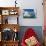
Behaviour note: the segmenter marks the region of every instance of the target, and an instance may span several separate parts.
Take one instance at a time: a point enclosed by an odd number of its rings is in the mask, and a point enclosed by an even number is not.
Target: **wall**
[[[25,2],[23,1],[24,2],[23,7],[22,9],[24,9],[24,8],[27,9],[25,8],[30,9],[34,9],[36,13],[36,18],[34,19],[30,19],[32,18],[28,19],[24,19],[23,16],[23,14],[22,14],[21,15],[20,18],[20,25],[23,26],[43,26],[43,11],[42,0],[29,0],[27,1],[25,0]],[[21,13],[23,12],[22,11],[21,9]]]
[[[23,16],[22,12],[23,14],[22,10],[20,11],[19,24],[22,26],[43,26],[43,8],[42,4],[43,0],[20,0],[22,1],[18,0],[17,1],[18,4],[16,5],[20,7],[20,9],[34,9],[35,11],[36,14],[37,12],[36,17],[35,19],[30,19],[32,18],[28,19],[24,19]],[[5,6],[9,7],[10,6],[15,6],[15,5],[14,1],[16,0],[8,0],[10,1],[6,0],[0,0],[0,6],[5,7],[3,6],[7,7]]]
[[[16,0],[0,0],[0,6],[3,7],[9,7],[12,6],[10,7],[14,6],[14,1]]]

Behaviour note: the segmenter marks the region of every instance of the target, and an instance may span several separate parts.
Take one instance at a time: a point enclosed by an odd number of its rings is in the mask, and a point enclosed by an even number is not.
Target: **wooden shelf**
[[[20,42],[16,41],[6,41],[4,42],[5,41],[1,42],[1,44],[0,45],[5,46],[18,46],[18,43]]]
[[[11,42],[9,43],[15,42],[19,42],[19,40],[14,41],[10,40],[11,41],[2,41],[6,43]]]
[[[0,27],[1,25],[1,30],[6,29],[4,28],[9,28],[13,30],[14,32],[14,29],[18,29],[16,30],[19,31],[20,27],[17,23],[16,25],[14,24],[1,24]]]
[[[0,16],[1,21],[0,28],[0,32],[3,33],[3,30],[7,28],[10,29],[11,29],[10,32],[12,30],[13,31],[15,32],[13,33],[17,32],[18,33],[20,28],[18,19],[19,17],[19,7],[0,7],[0,12],[1,18]],[[4,37],[1,37],[0,46],[18,46],[18,42],[19,42],[17,38],[17,42],[15,38],[15,42],[14,40],[13,42],[14,36],[13,39],[8,40],[10,41],[4,41],[6,40],[2,39]],[[8,24],[8,19],[7,18],[8,16],[12,16],[16,17],[17,15],[17,24]],[[4,10],[9,10],[7,12],[10,14],[5,14],[6,11]],[[2,14],[3,9],[5,12]],[[13,14],[9,12],[13,12],[15,14]],[[17,13],[16,15],[15,13],[16,11]],[[1,36],[3,35],[2,33]],[[18,38],[17,35],[16,37]],[[6,18],[6,19],[5,20],[5,18]]]
[[[19,7],[0,7],[0,10],[10,9],[11,10],[12,9],[16,9],[17,11]]]

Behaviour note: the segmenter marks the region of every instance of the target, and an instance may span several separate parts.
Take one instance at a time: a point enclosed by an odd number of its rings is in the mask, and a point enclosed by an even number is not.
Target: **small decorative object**
[[[23,17],[26,18],[36,18],[35,14],[34,9],[22,9],[24,10]]]
[[[8,28],[6,28],[3,30],[2,39],[2,40],[7,41],[12,39],[12,30]]]
[[[8,19],[5,19],[5,24],[8,24]]]
[[[14,10],[11,10],[10,13],[12,16],[14,14]]]
[[[35,46],[38,42],[38,40],[33,36],[25,40],[25,42],[27,45],[28,46]]]
[[[18,40],[18,32],[14,32],[16,33],[14,34],[15,36],[14,35],[15,40]]]
[[[18,32],[14,32],[13,39],[13,41],[18,40]]]
[[[17,11],[13,10],[11,10],[10,13],[10,15],[16,15],[17,13]]]
[[[17,32],[16,28],[15,30],[14,28],[14,32]]]
[[[9,15],[9,10],[2,10],[2,15]]]

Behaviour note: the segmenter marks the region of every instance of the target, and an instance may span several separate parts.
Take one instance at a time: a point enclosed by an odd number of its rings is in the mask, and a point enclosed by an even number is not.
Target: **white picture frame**
[[[36,18],[36,15],[34,9],[23,9],[23,18]]]
[[[2,10],[2,15],[9,15],[9,10]]]

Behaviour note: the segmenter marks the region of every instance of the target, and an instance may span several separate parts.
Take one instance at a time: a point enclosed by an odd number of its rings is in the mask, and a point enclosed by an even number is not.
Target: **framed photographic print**
[[[9,10],[2,10],[2,15],[9,15]]]
[[[23,18],[36,18],[35,14],[34,9],[23,9],[24,13],[23,11]]]

